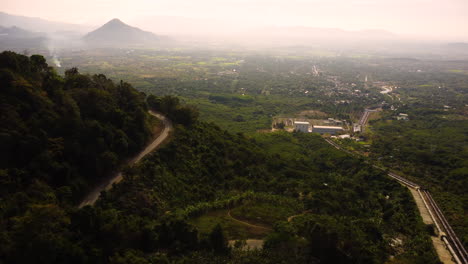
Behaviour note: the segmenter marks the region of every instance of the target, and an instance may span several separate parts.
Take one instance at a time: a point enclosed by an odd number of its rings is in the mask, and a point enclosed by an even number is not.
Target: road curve
[[[133,165],[137,163],[145,156],[151,152],[161,144],[168,136],[170,132],[173,128],[171,121],[161,114],[152,111],[148,111],[151,115],[159,119],[163,122],[164,128],[160,135],[155,139],[142,151],[134,158],[129,161],[128,165]],[[123,178],[122,172],[118,172],[104,181],[93,189],[82,201],[79,205],[79,209],[87,205],[93,205],[98,199],[102,191],[111,189],[113,184],[120,182]]]

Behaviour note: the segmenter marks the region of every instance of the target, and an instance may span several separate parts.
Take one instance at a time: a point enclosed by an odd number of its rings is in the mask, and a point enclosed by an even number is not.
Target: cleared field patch
[[[287,221],[290,216],[300,213],[299,207],[288,204],[292,201],[285,199],[281,199],[276,201],[249,200],[245,201],[240,205],[230,209],[213,210],[200,216],[192,218],[189,222],[198,228],[201,235],[209,234],[218,223],[222,226],[229,240],[258,239],[264,238],[272,229],[276,222],[281,221]]]
[[[219,210],[213,211],[199,217],[190,220],[189,222],[198,228],[199,232],[202,234],[206,234],[210,233],[217,224],[220,224],[227,235],[228,239],[233,240],[255,238],[259,239],[264,237],[268,234],[270,230],[266,228],[262,228],[256,227],[252,225],[247,225],[243,223],[236,220],[229,216],[229,209]]]
[[[299,118],[300,117],[306,117],[311,119],[316,118],[325,118],[329,117],[329,115],[321,111],[317,110],[305,110],[298,113]]]

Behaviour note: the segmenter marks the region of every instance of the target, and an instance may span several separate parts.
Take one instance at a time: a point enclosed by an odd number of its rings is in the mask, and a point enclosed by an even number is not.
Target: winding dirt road
[[[129,161],[128,165],[133,165],[137,163],[145,156],[151,152],[161,144],[168,136],[170,132],[173,128],[171,121],[161,114],[152,111],[148,111],[151,115],[159,119],[163,122],[164,128],[160,135],[155,139],[142,151],[134,158]],[[111,189],[113,184],[120,182],[123,178],[122,172],[118,172],[104,181],[93,189],[82,201],[78,207],[81,208],[87,205],[93,205],[98,199],[100,195],[101,191]]]

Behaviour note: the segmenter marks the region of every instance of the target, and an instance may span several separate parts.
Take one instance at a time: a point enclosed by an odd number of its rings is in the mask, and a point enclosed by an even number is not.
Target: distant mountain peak
[[[143,44],[149,42],[158,41],[159,37],[154,34],[126,24],[119,19],[115,18],[103,25],[97,29],[87,34],[84,38],[88,43],[97,44],[114,45],[137,44]]]
[[[106,23],[105,25],[127,25],[119,19],[117,18],[115,18],[111,20]]]
[[[123,23],[120,19],[116,18],[113,19],[108,22],[109,23]]]

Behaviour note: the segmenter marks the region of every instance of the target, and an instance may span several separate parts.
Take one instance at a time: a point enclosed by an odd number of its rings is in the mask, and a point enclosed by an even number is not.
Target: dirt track
[[[138,162],[145,156],[151,152],[161,144],[168,136],[170,132],[173,128],[171,121],[164,116],[158,113],[149,110],[149,113],[159,119],[163,122],[164,128],[160,135],[155,139],[142,151],[138,154],[135,158],[131,159],[128,165],[132,165]],[[96,186],[82,201],[79,206],[79,209],[87,205],[93,205],[98,199],[100,195],[101,191],[111,189],[113,184],[120,182],[123,178],[122,172],[118,172],[102,182],[102,183]]]

